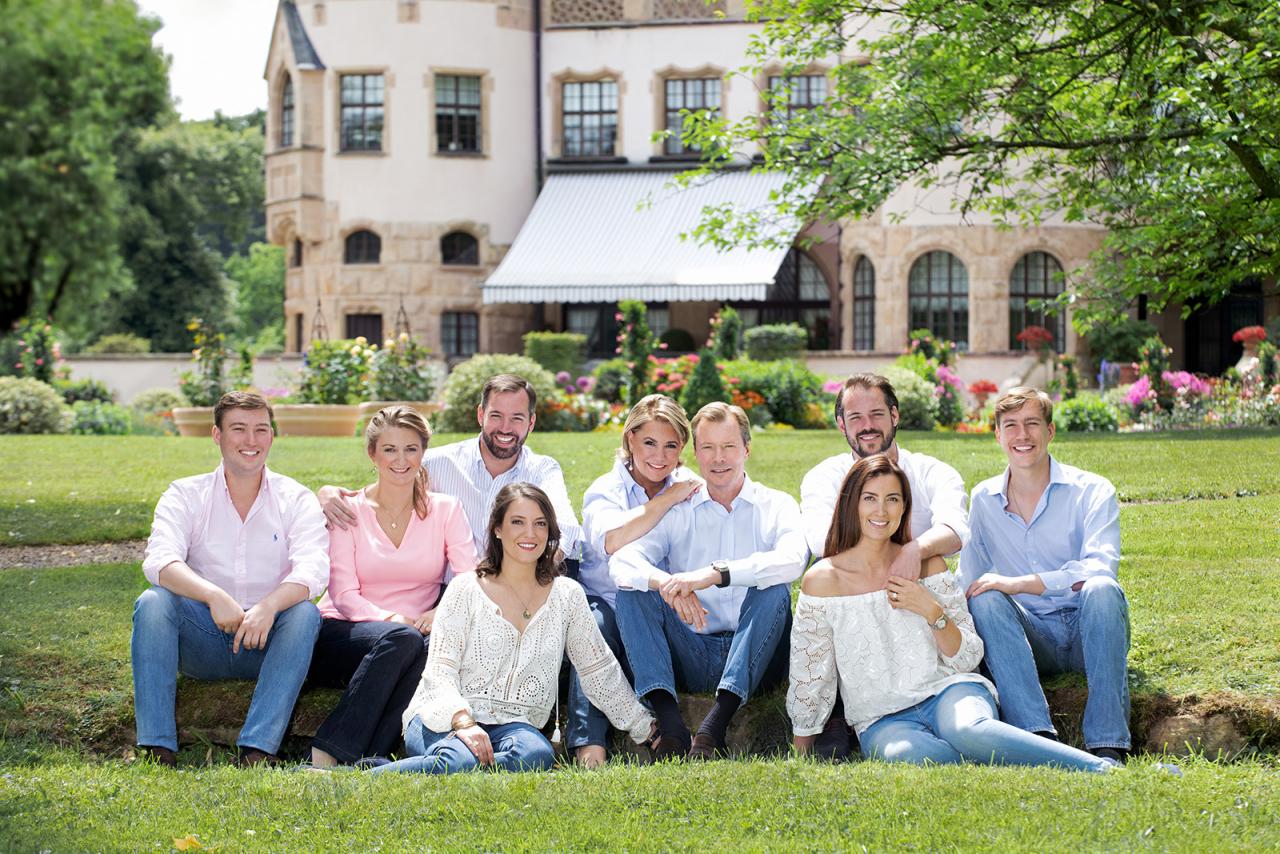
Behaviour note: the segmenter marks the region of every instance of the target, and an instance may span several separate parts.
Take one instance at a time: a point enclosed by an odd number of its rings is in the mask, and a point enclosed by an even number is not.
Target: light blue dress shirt
[[[1042,595],[1019,594],[1014,598],[1030,612],[1048,613],[1075,606],[1076,586],[1096,574],[1116,578],[1120,556],[1120,532],[1117,494],[1113,485],[1104,477],[1058,462],[1050,457],[1050,483],[1040,497],[1029,524],[1008,507],[1008,470],[977,485],[972,492],[969,511],[970,540],[960,554],[959,576],[964,589],[984,573],[992,572],[1007,576],[1038,574],[1046,589]]]

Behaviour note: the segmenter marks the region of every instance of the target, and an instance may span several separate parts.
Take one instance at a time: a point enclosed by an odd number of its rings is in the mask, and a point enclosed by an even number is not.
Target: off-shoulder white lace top
[[[434,619],[425,672],[402,720],[405,726],[418,714],[427,728],[437,732],[449,732],[454,714],[466,708],[479,723],[500,724],[521,721],[540,728],[545,725],[554,701],[561,664],[566,649],[588,698],[617,728],[628,732],[637,743],[648,737],[652,716],[639,702],[598,629],[581,586],[570,578],[556,577],[544,606],[538,609],[522,634],[501,615],[501,608],[486,595],[474,573],[457,576],[446,589]]]
[[[791,636],[790,679],[786,705],[796,735],[819,734],[831,713],[839,686],[848,723],[860,734],[880,717],[911,707],[957,682],[977,682],[986,685],[995,697],[995,686],[975,671],[983,655],[983,643],[976,632],[963,595],[951,572],[940,572],[921,581],[961,632],[962,642],[955,656],[942,656],[925,618],[909,611],[891,608],[885,589],[857,595],[820,597],[800,593]]]

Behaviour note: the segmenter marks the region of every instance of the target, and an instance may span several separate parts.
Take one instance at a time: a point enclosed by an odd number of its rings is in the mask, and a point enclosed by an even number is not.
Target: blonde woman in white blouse
[[[922,565],[920,582],[889,575],[889,567],[910,536],[911,493],[905,474],[883,454],[860,459],[842,482],[823,556],[804,577],[792,631],[790,683],[787,700],[798,752],[807,753],[831,712],[838,690],[844,698],[847,721],[857,731],[863,755],[887,761],[942,764],[964,762],[1050,766],[1102,772],[1113,766],[1109,761],[999,721],[994,685],[975,671],[984,653],[962,593],[941,557],[932,557]]]
[[[652,736],[653,718],[639,702],[597,627],[579,583],[558,575],[554,559],[560,535],[551,503],[544,491],[528,483],[514,483],[498,492],[490,520],[487,554],[473,573],[459,576],[449,585],[436,611],[426,669],[418,689],[404,715],[407,758],[376,768],[375,772],[451,773],[485,767],[512,771],[549,769],[554,762],[553,746],[539,730],[546,724],[555,698],[561,661],[566,651],[592,704],[639,744]]]

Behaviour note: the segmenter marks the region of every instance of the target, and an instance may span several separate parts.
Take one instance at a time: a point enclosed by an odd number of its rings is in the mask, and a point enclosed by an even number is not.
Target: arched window
[[[808,334],[808,349],[819,350],[832,348],[830,325],[831,311],[831,293],[829,284],[821,269],[813,259],[794,247],[786,256],[776,275],[774,284],[769,287],[764,301],[739,302],[731,304],[739,313],[745,329],[759,324],[796,323],[805,328]]]
[[[286,76],[282,89],[280,117],[279,147],[289,147],[294,144],[295,130],[295,104],[293,84],[290,77]]]
[[[938,336],[955,342],[959,350],[968,350],[968,276],[964,264],[951,253],[939,250],[927,253],[916,260],[909,273],[909,330],[928,329]]]
[[[444,235],[441,239],[441,255],[442,263],[446,265],[479,265],[479,250],[477,238],[465,232],[456,231]]]
[[[1027,326],[1036,325],[1043,326],[1053,334],[1052,348],[1059,353],[1064,352],[1066,332],[1065,312],[1048,313],[1041,306],[1033,307],[1032,302],[1053,301],[1063,290],[1063,268],[1055,257],[1045,252],[1035,251],[1023,255],[1016,263],[1011,273],[1009,286],[1010,350],[1027,350],[1025,343],[1017,341],[1017,337]]]
[[[861,256],[855,265],[853,280],[853,349],[858,350],[874,350],[875,344],[874,331],[875,283],[875,272],[873,264],[866,256]]]
[[[348,235],[345,241],[344,256],[344,264],[376,264],[380,262],[380,239],[378,235],[368,230],[359,230]]]

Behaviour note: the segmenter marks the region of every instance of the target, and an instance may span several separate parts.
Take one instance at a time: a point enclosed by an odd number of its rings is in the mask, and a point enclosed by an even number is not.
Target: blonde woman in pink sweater
[[[431,436],[428,424],[415,409],[396,405],[377,412],[365,430],[366,450],[377,471],[377,481],[361,490],[351,499],[360,524],[330,531],[330,582],[318,606],[323,619],[308,678],[314,683],[346,688],[339,704],[316,732],[312,745],[312,765],[323,768],[390,754],[401,734],[401,716],[414,693],[425,665],[427,644],[447,568],[454,574],[473,572],[477,561],[471,531],[461,504],[453,496],[430,492],[423,457]]]

